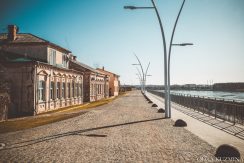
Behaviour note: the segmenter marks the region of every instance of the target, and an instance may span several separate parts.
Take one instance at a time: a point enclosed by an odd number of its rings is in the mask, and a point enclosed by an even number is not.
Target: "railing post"
[[[215,118],[216,120],[216,115],[217,105],[217,101],[215,97]]]
[[[233,106],[235,106],[234,115],[234,126],[236,124],[236,120],[237,110],[237,106],[235,105],[235,101],[233,99]]]
[[[223,108],[224,115],[223,116],[223,120],[226,121],[225,116],[226,118],[225,114],[226,116],[225,107],[225,103],[224,102],[225,102],[223,98]]]
[[[203,114],[205,114],[205,100],[203,95],[203,105],[202,110],[203,108]]]
[[[197,108],[198,113],[200,108],[200,106],[199,108],[200,104],[200,100],[198,95],[197,99],[198,97]]]

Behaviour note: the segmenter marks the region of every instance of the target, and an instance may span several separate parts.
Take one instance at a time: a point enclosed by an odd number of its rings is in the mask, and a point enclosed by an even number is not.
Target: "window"
[[[99,94],[103,93],[102,92],[101,89],[102,91],[101,87],[101,84],[99,84]]]
[[[76,87],[76,95],[78,98],[79,94],[79,90],[80,92],[79,85],[77,82]]]
[[[56,87],[57,98],[60,98],[60,82],[57,82],[57,89]]]
[[[45,99],[45,81],[39,81],[38,86],[38,98],[40,101],[44,101]]]
[[[98,93],[96,94],[100,94],[100,84],[98,84]]]
[[[80,86],[80,96],[83,96],[83,87],[81,83]]]
[[[49,62],[51,65],[55,65],[56,63],[56,51],[54,49],[50,49],[50,54],[49,55],[50,59],[49,57]]]
[[[69,99],[70,97],[70,83],[67,84],[68,97]]]
[[[50,99],[54,100],[54,82],[51,82],[50,89]]]
[[[75,97],[75,84],[76,83],[72,82],[72,89],[71,87],[72,91],[72,97]]]
[[[65,91],[66,91],[65,87],[65,83],[63,81],[62,86],[62,98],[65,98]]]

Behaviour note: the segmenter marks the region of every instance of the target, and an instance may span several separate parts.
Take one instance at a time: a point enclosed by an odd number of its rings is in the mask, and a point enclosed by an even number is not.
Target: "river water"
[[[206,97],[220,99],[227,101],[233,101],[233,100],[237,102],[244,102],[244,92],[230,92],[214,91],[196,91],[180,90],[171,90],[171,93],[174,94],[181,94],[195,96]],[[163,92],[163,90],[159,90],[157,91]]]

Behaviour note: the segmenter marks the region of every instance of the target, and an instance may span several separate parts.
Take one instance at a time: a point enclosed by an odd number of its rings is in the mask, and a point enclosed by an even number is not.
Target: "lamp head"
[[[124,9],[128,9],[133,10],[137,8],[138,7],[132,6],[124,6]]]

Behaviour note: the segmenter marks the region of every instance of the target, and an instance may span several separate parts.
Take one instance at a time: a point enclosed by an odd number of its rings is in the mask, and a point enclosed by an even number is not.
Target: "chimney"
[[[18,31],[18,27],[15,25],[8,25],[8,40],[13,41],[16,39],[17,33]]]
[[[104,66],[103,65],[102,70],[104,70]]]

